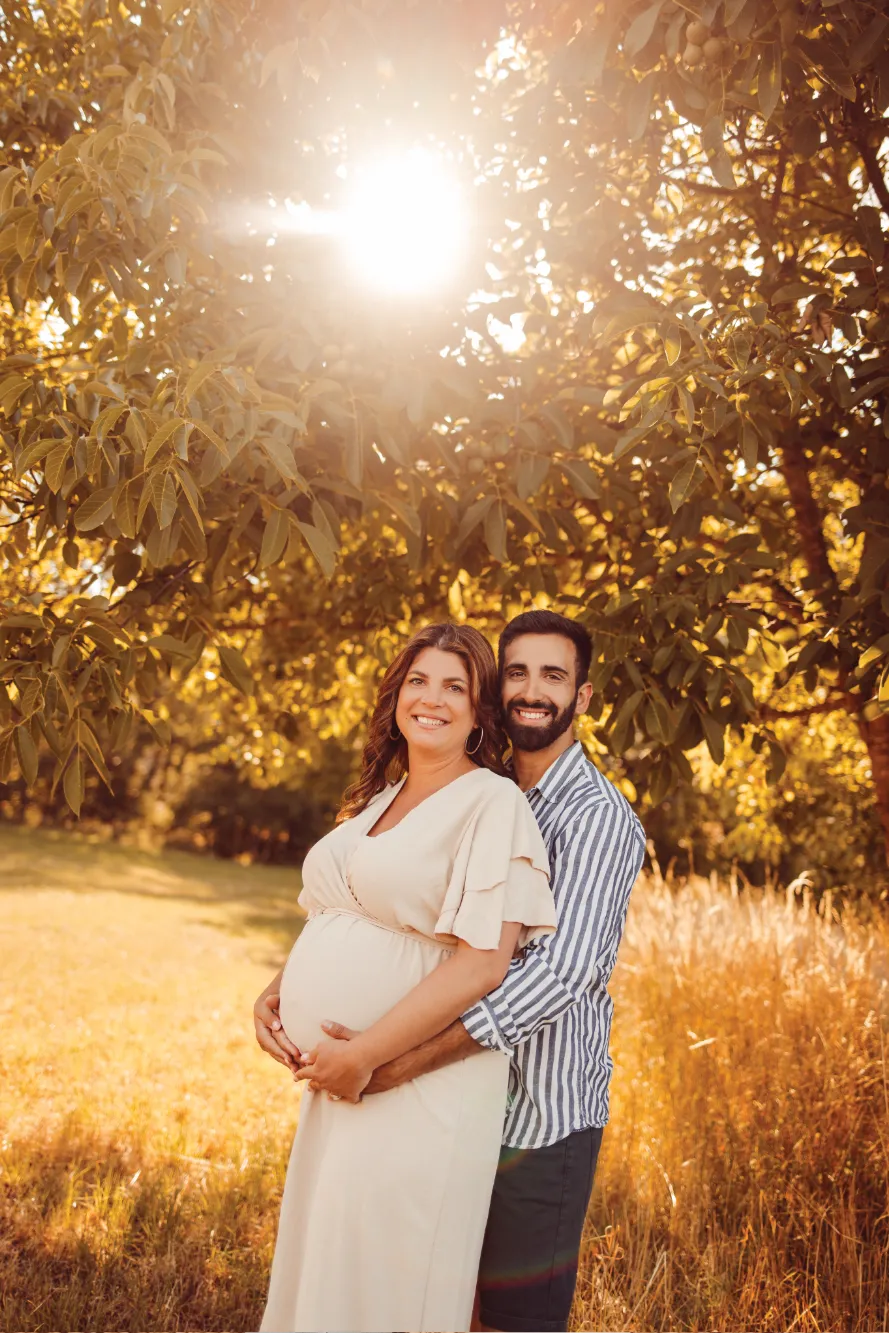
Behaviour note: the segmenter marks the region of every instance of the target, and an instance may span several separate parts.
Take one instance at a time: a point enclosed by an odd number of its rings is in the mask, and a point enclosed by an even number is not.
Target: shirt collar
[[[585,752],[579,741],[575,740],[572,745],[553,762],[534,786],[526,792],[526,796],[530,796],[532,792],[538,792],[547,802],[555,799],[566,783],[570,783],[588,763]]]

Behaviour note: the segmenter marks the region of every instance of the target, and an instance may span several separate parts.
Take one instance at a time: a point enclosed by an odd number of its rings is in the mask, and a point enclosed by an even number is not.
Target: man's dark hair
[[[574,644],[576,657],[576,685],[578,689],[588,679],[592,657],[592,639],[587,629],[578,622],[558,613],[547,610],[533,610],[516,615],[507,625],[500,636],[498,647],[498,665],[501,676],[504,668],[506,649],[515,638],[527,634],[554,634],[567,638]]]

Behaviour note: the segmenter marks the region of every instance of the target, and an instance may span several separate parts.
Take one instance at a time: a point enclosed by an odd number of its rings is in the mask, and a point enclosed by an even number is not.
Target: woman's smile
[[[447,719],[424,714],[414,714],[411,719],[424,729],[431,729],[441,727],[448,725]]]

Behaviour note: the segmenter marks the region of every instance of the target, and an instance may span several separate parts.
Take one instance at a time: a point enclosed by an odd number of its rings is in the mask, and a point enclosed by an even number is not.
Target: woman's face
[[[422,650],[413,661],[398,695],[395,717],[398,728],[407,742],[409,750],[428,757],[439,757],[443,760],[457,756],[465,749],[467,738],[476,725],[467,670],[461,658],[453,653],[429,646]]]

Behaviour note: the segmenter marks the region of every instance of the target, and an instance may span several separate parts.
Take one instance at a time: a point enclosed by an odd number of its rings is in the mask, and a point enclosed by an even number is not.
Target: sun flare
[[[345,210],[341,217],[341,232],[349,263],[362,280],[386,291],[407,295],[431,291],[445,284],[458,267],[465,245],[468,218],[465,201],[459,186],[442,158],[419,148],[401,156],[371,162],[355,171]]]

